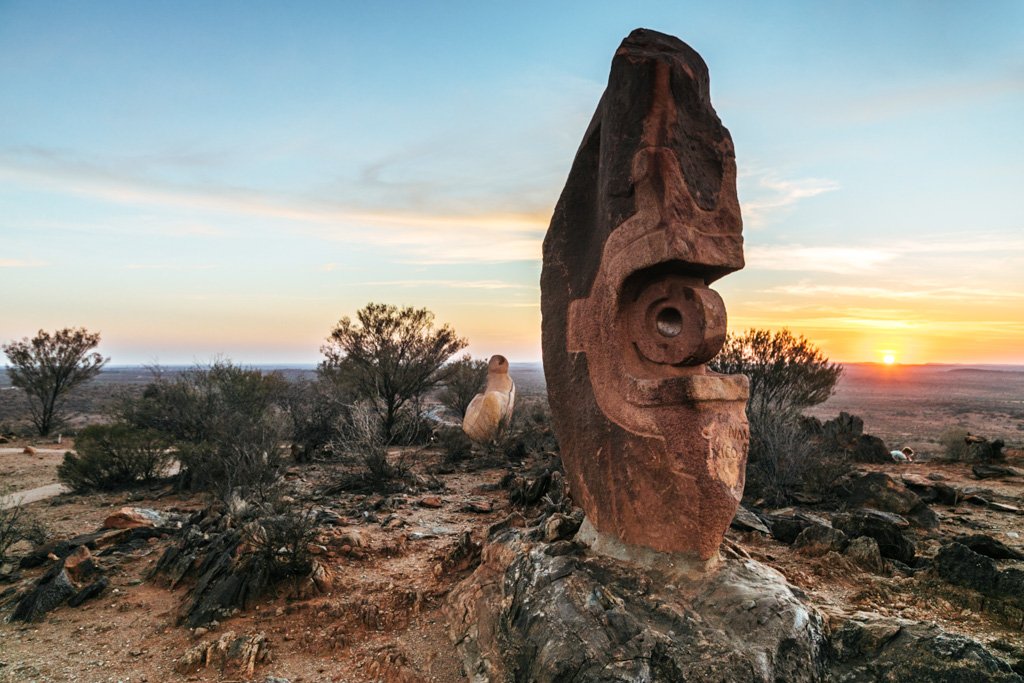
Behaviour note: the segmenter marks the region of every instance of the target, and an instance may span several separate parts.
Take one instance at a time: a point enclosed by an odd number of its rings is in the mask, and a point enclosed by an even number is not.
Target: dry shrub
[[[28,541],[35,545],[40,545],[46,541],[47,531],[43,524],[27,511],[18,501],[11,506],[0,510],[0,568],[6,563],[10,549],[21,541]],[[0,505],[10,503],[10,497],[0,495]]]
[[[123,424],[89,426],[83,430],[76,439],[76,452],[67,452],[57,471],[58,479],[70,488],[76,491],[115,489],[141,482],[148,482],[165,474],[173,459],[169,440],[158,432],[147,429],[139,429]]]

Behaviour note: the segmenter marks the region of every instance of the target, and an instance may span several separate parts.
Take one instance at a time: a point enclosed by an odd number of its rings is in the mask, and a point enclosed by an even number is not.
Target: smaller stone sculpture
[[[484,391],[476,395],[467,408],[463,422],[463,431],[476,443],[485,443],[495,438],[504,424],[510,419],[514,408],[515,394],[515,385],[508,373],[509,367],[507,359],[500,355],[494,355],[489,359],[487,381]]]

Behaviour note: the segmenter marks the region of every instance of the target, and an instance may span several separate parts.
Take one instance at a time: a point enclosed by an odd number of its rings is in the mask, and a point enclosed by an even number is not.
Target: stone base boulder
[[[802,601],[802,594],[776,571],[752,560],[729,559],[702,573],[687,575],[667,557],[663,568],[645,560],[644,566],[596,554],[579,541],[564,540],[549,544],[526,541],[528,531],[507,529],[485,546],[479,568],[452,592],[447,608],[450,630],[472,681],[593,681],[787,681],[795,683],[822,680],[826,649],[821,616]]]

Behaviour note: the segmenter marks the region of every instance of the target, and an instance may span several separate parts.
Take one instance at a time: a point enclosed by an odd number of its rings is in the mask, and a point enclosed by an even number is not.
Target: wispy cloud
[[[1010,94],[1024,94],[1024,71],[1019,68],[999,74],[987,79],[959,80],[950,79],[928,84],[904,84],[900,87],[860,96],[856,101],[842,103],[838,107],[834,101],[828,105],[828,110],[836,119],[860,123],[868,123],[917,114],[923,110],[941,109],[955,106],[976,105],[978,101]],[[811,105],[819,109],[823,104],[820,100]]]
[[[426,287],[430,286],[463,289],[505,290],[509,289],[528,290],[537,290],[537,285],[529,285],[493,280],[483,280],[469,281],[438,279],[411,279],[409,280],[395,280],[362,282],[358,283],[359,286],[400,287]]]
[[[742,202],[742,209],[745,226],[754,229],[762,227],[776,220],[800,201],[839,189],[839,184],[832,180],[819,178],[784,179],[772,172],[749,172],[741,175],[740,180],[742,195],[753,195],[752,199]]]
[[[0,258],[0,268],[32,268],[45,267],[50,264],[47,262],[35,260],[30,260],[8,259]]]
[[[122,204],[207,212],[264,219],[277,230],[327,240],[369,244],[394,248],[406,261],[421,263],[496,262],[538,259],[548,216],[537,213],[505,213],[451,214],[440,211],[412,213],[383,210],[368,210],[336,205],[328,201],[275,194],[246,189],[210,186],[192,187],[144,177],[137,177],[49,154],[32,155],[0,153],[0,178],[10,182]]]
[[[128,264],[123,267],[127,270],[162,270],[185,271],[212,270],[218,266],[210,264],[186,264],[164,263],[140,264]]]
[[[869,271],[896,258],[898,254],[894,251],[881,248],[847,247],[808,247],[797,245],[755,245],[746,248],[746,259],[749,267],[763,270],[823,272],[841,274],[851,274]]]
[[[904,285],[897,284],[890,288],[873,286],[839,285],[799,283],[791,285],[783,285],[766,289],[764,293],[771,293],[802,297],[838,296],[840,297],[899,300],[960,301],[1024,300],[1024,291],[1011,291],[986,288],[928,287],[909,289]],[[921,287],[920,283],[914,283],[916,287]]]

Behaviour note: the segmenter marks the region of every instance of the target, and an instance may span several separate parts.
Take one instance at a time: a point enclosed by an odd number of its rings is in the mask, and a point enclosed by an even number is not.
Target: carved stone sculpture
[[[704,367],[723,346],[727,316],[721,297],[708,287],[713,281],[744,266],[733,141],[710,104],[708,68],[696,52],[677,38],[639,28],[625,39],[614,56],[608,84],[579,149],[546,236],[541,284],[544,365],[556,433],[574,500],[587,512],[583,531],[605,548],[638,546],[706,561],[713,559],[742,495],[749,432],[745,412],[748,386],[746,377],[717,375]]]
[[[507,359],[500,355],[494,355],[489,360],[486,386],[483,392],[476,395],[467,408],[463,422],[463,431],[475,442],[484,443],[494,439],[503,425],[510,419],[514,408],[515,396],[515,385],[508,373],[509,367]]]

